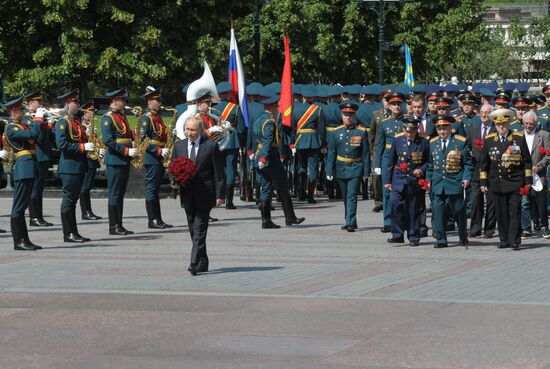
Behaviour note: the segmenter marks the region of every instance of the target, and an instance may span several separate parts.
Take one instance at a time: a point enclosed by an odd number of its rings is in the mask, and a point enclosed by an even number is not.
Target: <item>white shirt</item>
[[[529,151],[530,152],[532,152],[534,139],[535,134],[534,130],[532,134],[527,133],[527,131],[524,131],[524,133]]]
[[[422,126],[423,130],[423,132],[426,132],[427,127],[426,118],[426,113],[425,113],[421,116],[414,116],[415,119],[420,120],[420,125]],[[419,126],[419,130],[420,132],[420,128]]]
[[[188,155],[190,159],[191,157],[191,151],[193,147],[192,143],[194,142],[195,143],[194,148],[195,146],[195,158],[197,157],[199,149],[200,143],[200,134],[195,141],[188,140]]]

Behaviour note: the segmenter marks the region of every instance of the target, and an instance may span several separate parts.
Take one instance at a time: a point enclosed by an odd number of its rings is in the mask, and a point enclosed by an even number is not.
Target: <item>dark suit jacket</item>
[[[481,150],[483,143],[483,139],[481,136],[481,124],[475,124],[470,126],[467,132],[467,136],[471,151],[474,167],[474,169],[472,177],[472,181],[479,181],[479,165],[481,158]],[[487,134],[495,133],[495,128],[493,124],[491,124],[491,128]]]
[[[216,199],[225,199],[225,173],[223,156],[218,147],[217,143],[201,137],[201,140],[195,162],[197,169],[197,173],[188,185],[184,187],[180,187],[180,195],[181,207],[187,209],[195,208],[210,209],[215,206]],[[188,147],[188,138],[175,142],[174,151],[174,157],[182,157],[189,158]]]

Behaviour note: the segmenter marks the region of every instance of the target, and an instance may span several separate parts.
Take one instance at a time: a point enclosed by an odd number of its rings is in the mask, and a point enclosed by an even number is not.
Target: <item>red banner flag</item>
[[[282,117],[282,125],[284,126],[291,127],[292,123],[292,108],[293,102],[292,85],[292,81],[291,62],[289,42],[288,38],[285,33],[284,38],[285,59],[284,66],[281,83],[281,88],[280,99],[278,105],[278,110]]]

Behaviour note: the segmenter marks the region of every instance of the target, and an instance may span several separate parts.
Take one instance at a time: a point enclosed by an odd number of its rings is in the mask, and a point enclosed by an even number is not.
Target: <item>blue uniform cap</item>
[[[225,93],[230,91],[233,89],[233,85],[229,82],[225,81],[224,82],[220,82],[216,87],[218,94]]]
[[[312,85],[305,85],[302,89],[302,96],[307,97],[313,97],[317,96],[317,90],[316,86]]]
[[[498,84],[495,82],[490,82],[492,83],[488,83],[484,86],[488,89],[494,93],[496,92],[498,88]]]
[[[105,96],[110,98],[112,100],[118,98],[128,98],[126,88],[120,88],[106,93]]]
[[[503,84],[503,89],[506,91],[513,91],[516,87],[516,83],[511,82],[507,82]]]
[[[360,94],[362,89],[362,86],[358,84],[356,84],[346,87],[347,93],[351,94],[356,95]]]
[[[457,85],[452,84],[448,84],[444,86],[444,91],[448,93],[454,93],[458,91],[458,89]]]
[[[15,109],[23,109],[23,102],[24,96],[17,98],[9,101],[2,105],[8,112]]]
[[[525,93],[528,92],[530,85],[529,87],[529,83],[525,82],[520,82],[522,83],[518,83],[516,86],[517,91],[521,93]]]
[[[344,113],[354,113],[358,110],[358,106],[355,103],[347,101],[340,104],[339,107],[343,114]]]
[[[411,87],[405,84],[398,84],[395,88],[396,91],[401,94],[405,96],[409,95],[411,92]]]
[[[474,83],[472,86],[472,92],[475,93],[480,93],[480,90],[486,86],[482,83]]]
[[[246,91],[248,95],[258,95],[261,93],[259,93],[260,91],[263,87],[260,83],[256,82],[252,82],[254,83],[250,83],[247,87],[246,85]]]
[[[146,92],[143,97],[147,100],[160,99],[161,95],[161,91],[160,88],[148,87],[147,89],[146,87]]]
[[[417,119],[411,118],[403,118],[402,121],[402,126],[404,130],[409,131],[414,129],[418,129],[419,122],[421,122]]]
[[[75,89],[67,93],[57,96],[57,99],[63,101],[64,103],[68,103],[70,101],[75,101],[79,99],[79,89]]]
[[[278,95],[274,95],[276,96],[269,97],[259,102],[261,103],[259,104],[263,104],[264,106],[271,105],[278,103],[279,99],[279,97]]]
[[[455,122],[455,120],[452,116],[448,115],[438,115],[434,117],[433,120],[435,126],[450,125]]]
[[[42,93],[40,90],[36,90],[24,96],[25,100],[28,102],[34,100],[42,100]]]
[[[489,97],[494,97],[495,95],[491,90],[486,87],[482,87],[484,88],[480,88],[479,92],[482,96]]]
[[[418,84],[414,86],[413,86],[411,90],[413,94],[418,95],[418,94],[422,94],[422,95],[427,93],[426,85],[424,84]]]

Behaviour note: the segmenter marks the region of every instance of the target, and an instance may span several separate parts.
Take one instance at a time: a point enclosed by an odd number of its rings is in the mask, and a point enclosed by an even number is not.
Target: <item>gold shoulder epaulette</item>
[[[63,119],[68,120],[69,118],[69,116],[67,115],[65,115],[64,114]]]
[[[462,142],[465,142],[466,141],[466,137],[463,136],[458,134],[454,134],[456,135],[454,137],[458,140]]]
[[[485,137],[488,138],[492,138],[496,137],[497,133],[495,132],[489,134]]]
[[[399,132],[401,133],[398,133],[395,135],[396,139],[398,137],[404,136],[404,132]]]
[[[419,134],[420,137],[427,139],[429,139],[429,136],[425,134]]]
[[[106,114],[106,115],[111,116],[112,116],[112,111],[108,111]]]
[[[463,114],[461,115],[455,116],[454,119],[457,120],[461,120],[463,118]]]
[[[151,116],[152,116],[151,112],[147,112],[146,115],[150,117]]]
[[[26,116],[31,116],[31,113],[30,112],[26,112],[25,115]]]
[[[334,129],[336,130],[346,127],[343,125],[339,125],[341,126],[338,126]]]
[[[524,136],[523,132],[519,131],[513,131],[512,133],[513,135],[522,137]]]
[[[434,136],[431,140],[430,138],[430,143],[433,142],[434,142],[440,139],[439,135],[438,137],[437,135],[435,138]]]
[[[381,121],[384,122],[387,120],[391,119],[391,115],[390,117],[385,118]]]
[[[364,131],[368,131],[368,128],[361,126],[357,126],[357,129]]]

